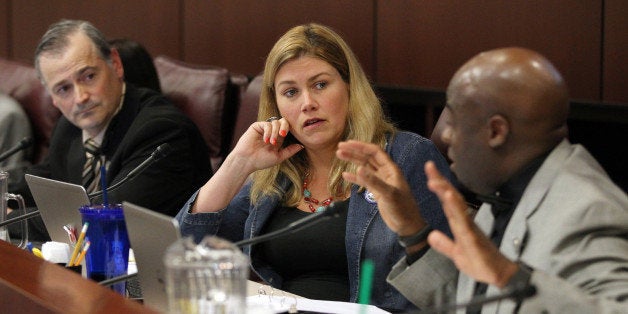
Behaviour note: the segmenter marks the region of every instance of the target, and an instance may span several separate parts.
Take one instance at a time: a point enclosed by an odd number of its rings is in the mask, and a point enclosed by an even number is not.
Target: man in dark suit
[[[100,189],[98,176],[100,165],[105,165],[107,171],[106,180],[109,187],[121,180],[151,155],[160,144],[167,143],[173,148],[167,156],[156,162],[128,183],[109,193],[110,203],[128,201],[168,215],[174,216],[190,195],[209,179],[211,172],[206,145],[194,123],[160,94],[148,89],[139,88],[123,83],[124,71],[118,52],[110,47],[102,33],[86,21],[63,20],[51,26],[41,39],[35,54],[35,66],[42,82],[52,97],[53,103],[63,114],[58,122],[52,135],[49,154],[43,162],[30,169],[29,173],[61,181],[84,185],[89,193]],[[46,240],[47,234],[40,220],[31,225],[37,232],[31,236]]]

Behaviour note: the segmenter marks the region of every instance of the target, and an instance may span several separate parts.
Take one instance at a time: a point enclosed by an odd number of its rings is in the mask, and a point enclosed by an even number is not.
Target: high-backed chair
[[[257,120],[258,111],[261,88],[263,78],[261,74],[253,78],[241,95],[234,126],[230,150],[234,148],[239,139],[252,123]]]
[[[34,154],[32,162],[37,163],[42,160],[47,153],[53,128],[61,114],[59,110],[52,105],[52,99],[39,80],[36,74],[34,67],[23,63],[8,60],[0,58],[0,91],[10,96],[18,101],[25,111],[29,118],[33,131],[35,143]]]
[[[237,95],[237,88],[233,85],[239,82],[241,78],[236,77],[232,83],[228,70],[222,67],[199,65],[187,63],[164,56],[157,56],[154,60],[162,88],[162,92],[196,124],[208,146],[211,164],[214,171],[216,171],[224,159],[231,139],[231,131],[237,105],[227,105],[227,102],[232,102],[233,95]]]
[[[247,98],[247,92],[250,87],[249,77],[245,75],[232,73],[230,77],[230,83],[232,87],[230,89],[231,95],[227,97],[226,106],[229,106],[228,113],[232,115],[227,119],[230,123],[228,130],[229,139],[226,143],[225,157],[233,148],[233,143],[237,142],[241,134],[234,134],[237,132],[238,122],[241,112],[240,112],[243,107],[243,102],[249,101]]]

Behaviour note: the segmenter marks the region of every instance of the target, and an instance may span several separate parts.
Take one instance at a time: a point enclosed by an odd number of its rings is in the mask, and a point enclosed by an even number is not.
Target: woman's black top
[[[347,216],[347,212],[343,211],[339,217],[335,217],[298,231],[257,245],[255,249],[260,258],[269,264],[283,279],[282,290],[308,298],[322,300],[349,301],[349,289],[348,270],[345,243],[345,235]],[[282,207],[274,212],[265,226],[261,234],[269,233],[283,228],[295,221],[311,214],[294,207]]]

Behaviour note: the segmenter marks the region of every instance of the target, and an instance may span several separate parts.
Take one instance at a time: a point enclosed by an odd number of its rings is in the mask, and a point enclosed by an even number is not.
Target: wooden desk
[[[39,258],[4,241],[0,241],[0,312],[5,313],[156,313],[155,311],[137,302],[125,298],[115,292],[62,267]]]

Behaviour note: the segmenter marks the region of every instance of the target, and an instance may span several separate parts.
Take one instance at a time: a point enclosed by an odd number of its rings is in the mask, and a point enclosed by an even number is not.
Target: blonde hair
[[[274,83],[277,72],[285,63],[303,56],[314,57],[329,63],[338,71],[342,79],[349,87],[349,106],[346,124],[341,140],[351,139],[378,144],[384,148],[386,141],[386,133],[395,133],[395,126],[385,117],[381,104],[354,54],[346,43],[338,34],[328,27],[313,23],[294,27],[286,32],[275,44],[266,59],[257,120],[263,121],[272,116],[280,116],[275,96]],[[283,197],[282,201],[285,206],[298,206],[302,196],[303,179],[308,169],[307,153],[303,150],[282,163],[269,168],[257,171],[252,176],[251,200],[254,205],[263,196]],[[331,196],[345,195],[350,192],[351,185],[342,179],[342,171],[356,171],[354,166],[338,159],[334,159],[327,186]],[[284,192],[276,180],[280,174],[284,174],[293,185]],[[296,139],[289,134],[283,144],[284,146],[296,143]]]

